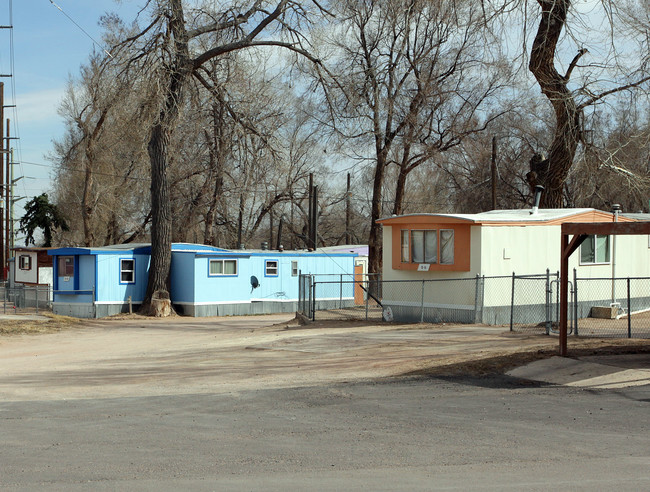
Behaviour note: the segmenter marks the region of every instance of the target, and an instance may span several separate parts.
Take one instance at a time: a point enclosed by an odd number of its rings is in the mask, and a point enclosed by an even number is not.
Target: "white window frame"
[[[277,277],[279,274],[279,261],[277,260],[265,260],[265,276],[268,277]]]
[[[298,271],[299,273],[298,266],[298,261],[296,260],[292,260],[291,263],[291,276],[294,277],[298,276]]]
[[[134,284],[136,280],[136,262],[134,258],[120,258],[120,284]],[[124,280],[123,275],[126,274],[130,274],[130,280]],[[131,262],[131,268],[126,268],[124,264],[127,262]]]
[[[589,235],[583,242],[580,247],[580,265],[606,265],[611,264],[611,236],[605,235]],[[599,236],[601,239],[602,237],[606,238],[607,257],[605,261],[598,261],[599,252],[598,241]],[[588,240],[591,244],[594,252],[593,255],[594,261],[585,261],[583,258],[583,246],[586,246]]]
[[[209,259],[208,266],[208,277],[234,277],[238,275],[238,259]],[[212,265],[217,263],[221,263],[221,273],[212,273]],[[224,273],[226,270],[226,263],[231,263],[235,265],[234,273]]]

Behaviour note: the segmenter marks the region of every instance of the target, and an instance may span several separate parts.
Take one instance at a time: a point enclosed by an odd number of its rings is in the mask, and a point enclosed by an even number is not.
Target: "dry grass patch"
[[[51,314],[43,314],[41,318],[36,319],[26,316],[22,319],[21,315],[11,319],[0,319],[0,336],[7,335],[36,334],[45,334],[58,332],[79,326],[81,319],[70,317]]]

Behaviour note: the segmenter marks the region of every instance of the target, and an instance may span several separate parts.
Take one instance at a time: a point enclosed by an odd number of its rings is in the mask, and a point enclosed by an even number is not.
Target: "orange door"
[[[355,265],[354,270],[354,281],[355,279],[354,293],[355,305],[364,305],[364,290],[362,289],[363,275],[363,265]]]

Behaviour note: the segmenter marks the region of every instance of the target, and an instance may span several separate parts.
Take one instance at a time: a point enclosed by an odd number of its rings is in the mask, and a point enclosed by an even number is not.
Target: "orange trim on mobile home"
[[[594,209],[546,209],[534,214],[527,210],[514,210],[496,211],[477,214],[417,214],[397,216],[381,219],[376,222],[392,228],[392,268],[398,270],[418,270],[420,263],[402,262],[401,231],[454,229],[454,264],[430,264],[429,271],[470,271],[471,245],[471,226],[510,227],[547,226],[560,225],[567,222],[578,223],[613,222],[614,214]],[[618,222],[635,222],[635,220],[619,215]]]

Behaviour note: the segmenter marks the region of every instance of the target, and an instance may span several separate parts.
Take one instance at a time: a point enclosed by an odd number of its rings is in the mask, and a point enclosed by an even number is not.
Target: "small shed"
[[[553,273],[559,271],[561,259],[558,250],[561,240],[561,227],[562,223],[623,222],[635,219],[594,209],[577,209],[499,210],[475,214],[412,214],[380,219],[383,229],[383,280],[412,280],[471,279],[512,275],[514,271],[519,275],[544,274],[548,268]],[[503,293],[460,288],[461,282],[449,282],[444,290],[438,290],[430,296],[414,299],[409,289],[384,285],[383,305],[391,307],[396,319],[413,317],[421,311],[421,304],[436,309],[453,309],[457,312],[465,310],[467,315],[463,320],[467,322],[502,319],[497,314],[508,312],[508,306],[503,306]],[[580,254],[571,259],[570,269],[575,268],[581,278],[599,278],[637,276],[650,276],[650,251],[647,236],[622,236],[615,240],[607,236],[593,236],[582,244]],[[477,295],[482,295],[481,318],[476,319],[475,304]]]
[[[12,286],[18,285],[39,286],[51,286],[53,283],[53,266],[52,257],[47,253],[51,248],[35,247],[18,247],[13,249],[14,253],[14,262],[11,263],[9,280]]]

